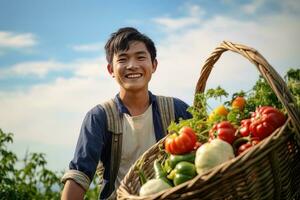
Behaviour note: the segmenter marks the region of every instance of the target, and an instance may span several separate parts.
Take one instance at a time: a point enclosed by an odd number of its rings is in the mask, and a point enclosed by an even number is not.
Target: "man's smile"
[[[142,74],[140,73],[129,73],[131,74],[126,74],[125,77],[130,79],[134,79],[142,77]]]

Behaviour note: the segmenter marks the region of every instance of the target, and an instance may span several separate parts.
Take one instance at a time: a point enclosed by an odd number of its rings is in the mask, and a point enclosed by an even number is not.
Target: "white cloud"
[[[105,58],[103,57],[99,58],[78,60],[73,64],[77,66],[75,73],[74,71],[74,73],[76,76],[81,77],[86,77],[90,78],[93,77],[95,78],[100,77],[104,77],[102,76],[106,75],[106,67],[107,63]]]
[[[198,5],[187,3],[180,7],[180,10],[184,13],[186,13],[186,16],[178,18],[166,17],[158,17],[153,19],[152,21],[160,26],[161,29],[167,32],[171,32],[180,30],[184,30],[184,28],[188,28],[192,26],[198,25],[202,22],[201,17],[205,14],[205,10],[201,7]]]
[[[0,48],[25,48],[35,46],[37,43],[36,36],[31,33],[22,33],[18,34],[18,33],[4,31],[0,31]]]
[[[204,9],[198,5],[188,3],[184,5],[183,7],[184,11],[185,9],[188,16],[201,17],[206,13]]]
[[[114,95],[116,90],[115,85],[107,72],[107,75],[96,79],[90,78],[80,78],[76,77],[69,79],[64,79],[60,78],[48,85],[39,85],[32,88],[26,92],[4,92],[0,93],[0,104],[1,114],[0,118],[1,124],[1,128],[15,133],[15,137],[20,140],[29,138],[33,141],[49,144],[63,144],[73,146],[76,142],[82,120],[85,114],[90,108]]]
[[[103,50],[103,44],[101,43],[93,43],[91,44],[86,44],[76,45],[71,48],[75,51],[84,52],[99,52]]]
[[[6,77],[9,76],[22,76],[35,75],[41,78],[48,74],[51,71],[58,71],[63,70],[70,67],[68,65],[52,60],[47,60],[49,61],[38,61],[26,62],[18,63],[10,67],[7,67],[3,69],[0,69],[0,78]]]
[[[253,1],[243,6],[242,7],[242,11],[246,12],[248,14],[254,14],[258,9],[262,7],[266,0],[253,0]]]
[[[53,60],[37,61],[24,62],[18,63],[12,66],[4,68],[5,69],[0,69],[0,78],[21,76],[29,76],[31,75],[36,76],[39,78],[44,78],[49,73],[55,71],[63,71],[68,70],[75,74],[76,76],[81,77],[91,77],[100,76],[99,69],[101,68],[106,69],[106,61],[104,57],[103,58],[81,59],[75,60],[69,63],[65,63]]]
[[[115,84],[106,69],[106,62],[104,57],[100,58],[75,60],[70,63],[55,63],[49,67],[53,70],[60,65],[63,69],[71,65],[74,72],[74,77],[70,78],[57,78],[53,83],[37,85],[26,91],[18,91],[0,92],[0,107],[1,113],[0,118],[1,128],[15,133],[16,140],[22,140],[30,138],[34,141],[50,144],[63,144],[72,146],[75,144],[81,123],[86,112],[93,106],[115,95],[117,88]],[[45,61],[46,67],[50,63]]]
[[[156,18],[152,20],[163,28],[163,30],[171,32],[172,31],[184,28],[188,26],[195,25],[195,24],[199,24],[200,20],[198,18],[192,17],[186,17],[175,19],[168,17],[164,17],[160,18]]]

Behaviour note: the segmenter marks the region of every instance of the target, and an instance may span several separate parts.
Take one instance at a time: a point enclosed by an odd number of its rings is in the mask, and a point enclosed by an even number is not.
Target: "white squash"
[[[144,183],[140,189],[139,194],[140,196],[144,196],[154,194],[169,188],[171,188],[171,186],[161,179],[150,179],[145,184]]]
[[[208,142],[199,147],[196,152],[195,163],[196,169],[198,174],[201,174],[216,166],[225,162],[233,158],[234,158],[234,152],[232,146],[228,143],[220,139],[215,139],[210,142]]]

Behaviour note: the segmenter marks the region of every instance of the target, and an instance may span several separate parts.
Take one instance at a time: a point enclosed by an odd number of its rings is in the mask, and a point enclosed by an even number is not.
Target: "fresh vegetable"
[[[214,98],[215,99],[220,99],[224,96],[227,97],[228,93],[223,89],[219,86],[217,88],[213,89],[209,89],[204,93],[196,93],[194,98],[194,102],[193,106],[190,107],[186,110],[191,113],[193,117],[189,119],[180,119],[179,122],[175,123],[176,122],[171,122],[170,126],[168,128],[168,132],[170,133],[175,132],[179,132],[180,129],[185,126],[191,127],[195,132],[197,134],[197,138],[200,143],[204,143],[207,142],[209,137],[208,132],[212,125],[212,122],[208,122],[207,119],[208,115],[207,108],[209,107],[208,102],[207,104],[208,99]],[[196,145],[196,147],[198,146],[200,145]]]
[[[146,183],[147,181],[147,179],[145,175],[143,170],[139,169],[141,170],[138,170],[139,179],[141,184],[142,185]]]
[[[246,143],[241,145],[238,149],[237,154],[239,155],[253,146],[254,146],[260,142],[261,141],[257,138],[251,138],[251,139],[250,141]]]
[[[284,114],[277,109],[273,107],[269,106],[261,106],[263,107],[258,107],[254,113],[252,113],[251,122],[249,129],[253,136],[257,137],[261,140],[267,137],[268,136],[279,127],[283,125],[286,120],[286,118]]]
[[[156,161],[155,159],[154,164],[155,178],[157,179],[161,179],[171,186],[172,186],[172,184],[167,178],[167,174],[163,169],[160,162],[157,159]]]
[[[221,106],[216,107],[210,114],[207,121],[211,122],[218,121],[218,120],[226,117],[228,113],[228,111],[224,105],[219,105]]]
[[[235,153],[236,155],[240,155],[240,154],[248,149],[253,146],[254,146],[260,142],[260,139],[256,137],[252,137],[248,136],[247,137],[243,137],[236,139],[232,145]]]
[[[198,174],[201,174],[216,166],[229,160],[233,158],[234,158],[234,154],[232,146],[227,142],[224,141],[220,139],[215,139],[210,142],[204,144],[200,147],[198,149],[196,152],[195,163],[196,169]]]
[[[197,150],[202,144],[202,143],[198,141],[195,143],[194,150]]]
[[[226,121],[222,121],[222,122],[215,124],[209,132],[210,138],[211,139],[218,138],[227,142],[230,144],[232,144],[235,139],[235,135],[236,129],[230,122]]]
[[[142,167],[143,162],[144,164],[144,159],[139,159],[141,160],[138,160],[134,170],[135,170],[139,177],[140,184],[142,185],[146,183],[147,182],[147,178]]]
[[[231,103],[232,108],[242,110],[244,109],[246,102],[245,98],[241,96],[239,96],[235,98],[232,102],[232,105]]]
[[[237,154],[239,155],[254,145],[250,144],[252,143],[246,143],[242,145],[238,148],[238,150]]]
[[[251,119],[245,119],[241,121],[241,125],[239,129],[239,133],[244,137],[248,136],[250,135],[250,131],[249,127],[251,123]]]
[[[161,179],[151,179],[146,182],[146,183],[141,186],[139,193],[140,196],[144,196],[154,194],[163,191],[163,190],[171,188],[171,186],[166,183],[166,182]]]
[[[189,162],[194,163],[195,159],[195,152],[191,152],[191,153],[180,155],[173,155],[171,154],[169,158],[170,160],[170,166],[173,170],[176,165],[178,163],[182,161],[186,161]]]
[[[193,129],[189,127],[185,126],[186,127],[182,127],[179,131],[179,133],[174,133],[166,138],[165,143],[165,149],[168,153],[177,155],[180,154],[184,154],[189,152],[193,150],[197,139],[196,135]]]
[[[174,185],[176,186],[182,183],[192,179],[193,178],[197,175],[196,169],[194,164],[186,161],[180,161],[171,172],[168,177],[168,178],[173,180]]]

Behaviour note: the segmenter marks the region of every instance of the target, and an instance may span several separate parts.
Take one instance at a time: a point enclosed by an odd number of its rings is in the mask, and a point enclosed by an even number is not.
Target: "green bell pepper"
[[[174,185],[176,186],[189,180],[190,180],[196,176],[197,174],[196,170],[195,165],[189,162],[185,161],[180,161],[182,162],[177,163],[175,167],[168,176],[168,178],[173,180]]]
[[[170,166],[173,170],[176,165],[178,163],[182,161],[186,161],[192,163],[194,163],[195,159],[195,152],[191,152],[191,153],[180,155],[173,155],[171,154],[169,158],[170,160]]]

